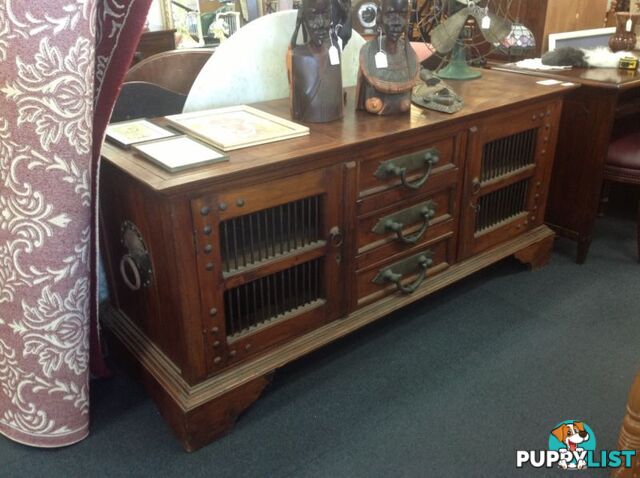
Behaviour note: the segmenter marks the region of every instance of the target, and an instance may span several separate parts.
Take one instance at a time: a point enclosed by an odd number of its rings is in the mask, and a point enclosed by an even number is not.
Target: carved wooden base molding
[[[188,384],[182,377],[179,368],[143,334],[131,320],[119,311],[112,309],[103,317],[105,324],[136,362],[142,366],[143,381],[165,417],[176,433],[187,451],[198,449],[231,429],[238,415],[257,399],[268,382],[267,376],[274,370],[362,327],[400,308],[441,289],[514,253],[518,259],[535,267],[547,262],[555,234],[546,226],[540,226],[535,229],[453,266],[429,280],[414,293],[409,295],[393,295],[358,310],[343,319],[334,321],[287,343],[271,349],[256,357],[195,385]]]

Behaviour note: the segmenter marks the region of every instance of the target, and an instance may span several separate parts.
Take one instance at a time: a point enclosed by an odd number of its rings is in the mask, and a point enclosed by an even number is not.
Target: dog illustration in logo
[[[566,449],[561,449],[560,452],[570,452],[573,456],[573,452],[584,452],[583,448],[578,445],[590,440],[590,435],[585,429],[583,422],[574,421],[573,423],[567,423],[559,425],[558,427],[551,431],[552,435],[561,442],[566,445]],[[585,459],[563,459],[559,461],[559,466],[564,469],[585,469],[587,466]]]

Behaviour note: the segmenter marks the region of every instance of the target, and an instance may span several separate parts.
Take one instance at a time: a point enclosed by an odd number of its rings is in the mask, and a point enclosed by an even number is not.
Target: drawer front
[[[371,153],[372,157],[364,157],[360,164],[359,185],[360,196],[364,196],[377,193],[392,188],[400,188],[411,192],[428,190],[433,178],[442,173],[458,166],[459,136],[449,136],[425,144],[420,147],[393,155]]]
[[[388,261],[361,270],[356,273],[356,286],[357,306],[360,307],[380,299],[391,294],[407,294],[419,289],[423,285],[428,282],[429,278],[447,269],[452,262],[455,249],[455,245],[453,241],[454,233],[448,233],[411,250],[406,253],[394,256]]]
[[[451,187],[409,202],[403,202],[374,213],[369,214],[358,219],[357,245],[358,251],[357,269],[361,269],[369,265],[427,242],[447,232],[454,231],[455,219],[455,188]]]

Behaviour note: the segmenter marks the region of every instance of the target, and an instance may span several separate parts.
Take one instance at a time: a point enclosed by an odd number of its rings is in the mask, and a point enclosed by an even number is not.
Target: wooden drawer
[[[458,167],[458,160],[461,143],[461,135],[451,135],[419,144],[412,149],[401,151],[390,157],[388,152],[368,152],[360,163],[359,180],[358,188],[361,197],[377,193],[392,188],[399,188],[414,192],[418,190],[423,191],[430,189],[434,178],[444,172]]]
[[[447,269],[452,262],[455,253],[454,232],[449,232],[402,254],[398,254],[392,257],[388,261],[360,270],[356,273],[356,287],[357,307],[362,306],[380,299],[390,294],[401,294],[412,293],[408,290],[400,291],[395,283],[383,279],[384,271],[389,270],[393,273],[401,274],[400,284],[406,288],[413,286],[417,288],[427,282],[429,278]],[[420,261],[424,258],[428,259],[429,263],[425,273]],[[420,278],[424,273],[424,279]]]
[[[397,203],[382,210],[369,214],[358,219],[357,236],[357,270],[389,257],[425,243],[434,238],[454,230],[455,220],[456,187],[451,187],[407,202]]]
[[[401,187],[387,189],[381,192],[366,197],[359,200],[357,206],[357,216],[363,216],[387,208],[390,204],[394,204],[402,202],[408,204],[426,195],[449,188],[453,188],[457,190],[457,185],[463,182],[461,170],[451,167],[445,171],[442,171],[430,178],[424,189],[414,190]],[[454,198],[459,197],[455,193]]]

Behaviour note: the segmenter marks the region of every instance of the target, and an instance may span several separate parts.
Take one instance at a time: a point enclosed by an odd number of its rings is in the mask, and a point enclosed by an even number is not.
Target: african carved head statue
[[[409,20],[409,5],[408,0],[382,0],[380,7],[378,21],[384,38],[386,50],[391,53],[395,53],[396,48],[398,41],[407,28]]]
[[[304,30],[308,36],[308,40],[309,44],[316,47],[320,47],[324,43],[329,41],[330,30],[331,26],[332,16],[331,0],[303,0],[301,8],[301,19]]]

